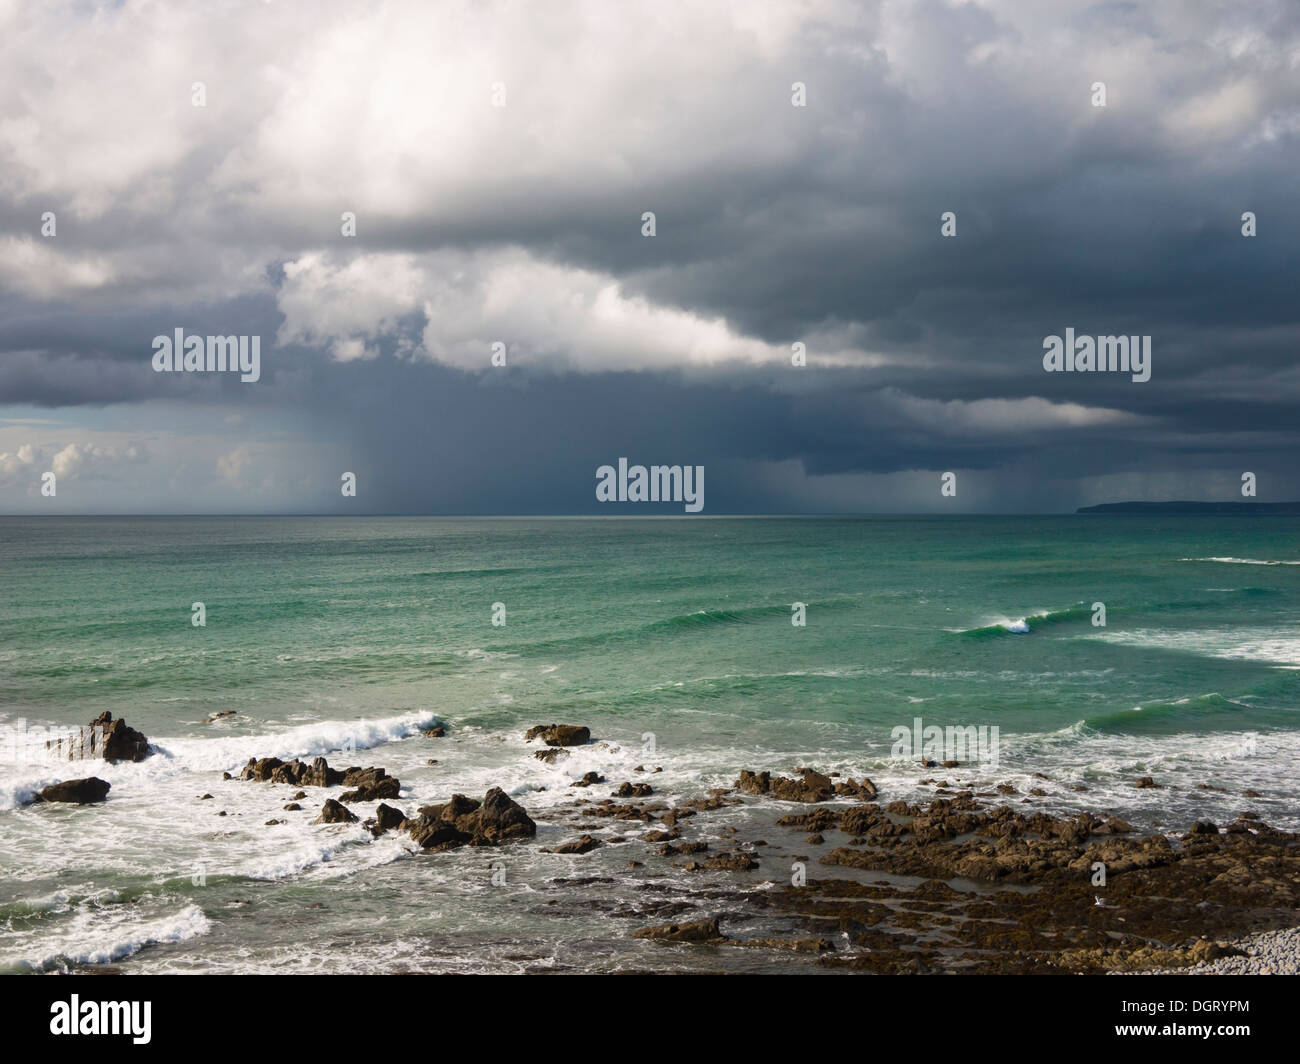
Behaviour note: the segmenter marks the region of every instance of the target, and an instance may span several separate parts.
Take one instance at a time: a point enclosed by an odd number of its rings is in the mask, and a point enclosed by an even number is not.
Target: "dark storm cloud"
[[[1068,509],[1116,483],[1147,494],[1231,492],[1237,470],[1258,471],[1270,497],[1300,494],[1295,468],[1297,212],[1293,190],[1300,122],[1294,65],[1300,18],[1287,4],[1063,5],[1049,14],[1033,3],[841,5],[829,0],[797,14],[788,6],[676,11],[672,28],[631,6],[615,20],[584,4],[551,16],[453,5],[441,12],[401,5],[356,16],[328,6],[310,28],[290,12],[249,10],[243,23],[196,14],[159,32],[239,46],[225,72],[189,54],[164,91],[156,78],[112,80],[73,15],[63,59],[82,58],[83,81],[5,88],[13,119],[0,136],[0,244],[0,402],[61,409],[132,403],[146,423],[159,403],[291,415],[303,442],[330,441],[366,469],[357,506],[379,512],[567,512],[594,509],[594,468],[618,458],[707,465],[710,512],[935,507],[937,470],[968,470],[979,490],[962,498],[971,508]],[[150,372],[150,339],[179,326],[196,333],[262,335],[264,378],[258,385]],[[1152,380],[1137,385],[1121,374],[1044,374],[1042,338],[1065,331],[1153,337]],[[12,80],[34,72],[23,38],[52,28],[30,13],[11,35]],[[148,31],[147,16],[115,16],[108,25],[123,43]],[[39,237],[39,212],[58,207],[58,237]],[[208,107],[187,106],[196,70],[208,84]],[[488,368],[489,344],[509,343],[509,368]],[[97,89],[107,99],[100,131],[86,127]],[[507,107],[486,103],[497,78],[509,87]],[[356,211],[357,237],[340,237],[340,214]],[[791,343],[807,344],[809,366],[789,365]],[[793,81],[807,83],[808,107],[790,106]],[[957,213],[957,237],[940,236],[942,212]],[[641,212],[656,212],[656,237],[641,237]],[[1107,107],[1091,106],[1092,82],[1107,83]],[[1258,236],[1242,237],[1242,211],[1256,213]]]

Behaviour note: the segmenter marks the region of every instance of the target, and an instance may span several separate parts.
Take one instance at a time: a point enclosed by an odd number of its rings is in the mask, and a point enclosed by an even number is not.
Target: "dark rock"
[[[376,837],[390,830],[399,830],[407,824],[407,817],[402,811],[394,807],[382,803],[377,807],[375,817],[365,823]]]
[[[384,768],[369,768],[365,769],[349,769],[344,775],[342,784],[355,788],[339,796],[342,802],[366,802],[398,798],[400,791],[400,782],[397,778],[388,776]]]
[[[124,720],[114,720],[110,712],[104,712],[87,726],[80,728],[76,734],[48,741],[44,745],[55,752],[56,756],[71,760],[102,759],[111,762],[126,761],[139,762],[152,753],[148,740],[142,733],[127,726]]]
[[[435,726],[435,727],[425,730],[421,733],[428,738],[438,738],[445,737],[446,731],[443,726]]]
[[[321,757],[314,758],[310,765],[296,759],[286,762],[274,757],[258,759],[251,758],[240,774],[241,779],[297,785],[325,787],[342,783],[346,773],[330,768],[325,758]]]
[[[645,797],[650,796],[654,793],[652,787],[647,784],[633,784],[629,782],[623,782],[612,794],[613,797]]]
[[[1143,789],[1156,788],[1161,786],[1154,781],[1152,776],[1144,776],[1135,782],[1134,786],[1139,789]]]
[[[585,788],[589,786],[606,782],[606,778],[593,771],[585,774],[580,780],[574,782],[569,786]]]
[[[755,773],[743,769],[734,787],[745,793],[770,796],[782,800],[814,803],[828,801],[833,798],[835,785],[829,777],[808,769],[803,769],[801,778],[796,780],[788,777],[772,777],[770,772]]]
[[[633,937],[659,941],[699,943],[724,941],[726,937],[721,934],[718,919],[715,917],[710,919],[686,923],[674,923],[643,928],[635,931]]]
[[[423,849],[447,849],[467,844],[479,846],[494,845],[536,835],[536,826],[523,808],[498,788],[491,788],[481,803],[457,793],[446,804],[420,807],[418,817],[406,821],[405,828]]]
[[[335,799],[326,799],[320,814],[312,824],[331,824],[356,822],[359,818]]]
[[[539,760],[553,765],[558,760],[565,760],[570,756],[567,750],[554,748],[543,750],[538,750],[534,752],[534,757]]]
[[[65,781],[44,787],[36,798],[37,801],[88,804],[104,801],[111,786],[108,782],[96,777],[90,777]]]
[[[231,710],[227,711],[222,711],[208,717],[206,722],[211,723],[219,720],[237,715],[237,711]]]
[[[547,746],[556,747],[567,747],[587,744],[590,740],[590,730],[585,726],[578,726],[559,724],[533,726],[525,734],[525,742],[540,737]]]

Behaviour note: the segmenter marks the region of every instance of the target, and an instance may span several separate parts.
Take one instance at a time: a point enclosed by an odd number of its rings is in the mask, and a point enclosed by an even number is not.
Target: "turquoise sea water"
[[[1062,517],[557,519],[280,518],[0,519],[0,911],[0,968],[25,971],[112,960],[128,970],[502,970],[649,964],[628,936],[640,883],[625,870],[634,840],[578,859],[535,852],[575,834],[546,817],[576,794],[566,784],[593,769],[618,782],[652,761],[659,794],[683,798],[732,781],[741,767],[788,772],[801,764],[873,778],[886,800],[926,795],[915,758],[891,756],[891,729],[913,723],[998,726],[1000,760],[953,777],[1044,790],[1039,808],[1113,810],[1150,829],[1255,808],[1267,821],[1294,828],[1300,714],[1300,518],[1066,516]],[[400,839],[308,823],[318,807],[286,815],[268,787],[220,780],[251,756],[327,755],[332,764],[382,764],[403,780],[402,808],[501,785],[539,821],[538,842],[502,851],[509,887],[487,883],[485,853],[409,854]],[[21,804],[39,785],[87,773],[38,751],[45,734],[87,722],[106,709],[147,733],[162,753],[139,764],[95,767],[114,787],[105,806],[59,809]],[[529,724],[586,723],[598,741],[555,767],[536,762],[521,736]],[[553,881],[603,869],[602,903]],[[724,814],[770,825],[774,808],[757,802]],[[419,735],[435,719],[449,726],[446,740]],[[1139,775],[1155,775],[1165,788],[1134,790]],[[206,627],[191,625],[192,603],[205,604]],[[791,625],[794,602],[806,604],[806,627]],[[1097,602],[1105,604],[1106,626],[1092,624]]]

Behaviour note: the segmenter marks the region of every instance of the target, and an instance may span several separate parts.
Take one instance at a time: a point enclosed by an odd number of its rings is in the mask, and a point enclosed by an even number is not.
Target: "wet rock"
[[[606,779],[597,772],[592,771],[585,774],[581,779],[570,784],[571,787],[576,787],[583,788],[606,782]]]
[[[237,711],[231,710],[227,711],[222,711],[212,715],[207,718],[206,722],[211,723],[237,715]]]
[[[339,796],[342,802],[366,802],[398,798],[400,793],[400,782],[397,778],[388,776],[385,769],[372,767],[364,769],[350,769],[344,774],[343,785],[355,788]]]
[[[429,729],[422,731],[422,735],[427,738],[438,738],[445,737],[446,731],[444,727],[439,725]]]
[[[548,747],[568,747],[586,744],[590,741],[590,731],[588,727],[559,724],[533,726],[525,733],[525,741],[529,742],[540,737]]]
[[[539,760],[549,764],[554,764],[558,761],[566,760],[570,756],[567,750],[555,748],[543,750],[538,750],[534,752],[534,757]]]
[[[335,799],[326,799],[320,814],[312,824],[332,824],[356,822],[359,818]]]
[[[550,850],[545,849],[540,852],[559,854],[585,854],[603,845],[602,841],[584,833],[580,838],[563,843]]]
[[[108,782],[97,777],[91,777],[64,781],[44,787],[36,797],[35,801],[83,804],[90,804],[104,801],[111,786]]]
[[[645,797],[650,796],[654,793],[652,787],[647,784],[633,784],[629,782],[623,782],[612,794],[613,797]]]
[[[667,942],[698,943],[720,942],[726,940],[720,930],[718,918],[714,917],[710,919],[685,923],[673,923],[643,928],[635,931],[632,937]]]
[[[284,811],[301,811],[302,806],[295,802],[291,802],[282,807]]]
[[[405,828],[422,848],[438,850],[449,849],[468,844],[477,846],[494,845],[536,835],[536,826],[523,808],[498,788],[491,788],[482,803],[457,793],[444,804],[420,807],[418,816],[407,821]]]
[[[240,780],[247,780],[319,787],[333,786],[343,782],[345,773],[331,768],[325,758],[317,757],[309,764],[297,759],[286,762],[274,757],[260,759],[250,758],[240,775]]]
[[[369,829],[374,836],[378,837],[390,830],[399,830],[407,824],[407,817],[400,809],[381,803],[376,810],[375,816],[367,820],[363,826]]]
[[[110,712],[104,712],[87,726],[78,729],[77,733],[45,742],[46,748],[53,751],[56,757],[72,760],[101,759],[111,762],[125,761],[138,762],[151,754],[152,750],[146,737],[140,732],[127,726],[123,719],[114,720]]]
[[[1152,776],[1144,776],[1137,780],[1134,785],[1137,789],[1143,789],[1156,788],[1161,786],[1154,781]]]
[[[735,784],[736,789],[749,794],[769,796],[781,800],[816,803],[828,801],[834,797],[834,782],[828,777],[809,769],[803,769],[800,780],[787,777],[773,777],[766,771],[757,774],[748,770],[742,770]]]

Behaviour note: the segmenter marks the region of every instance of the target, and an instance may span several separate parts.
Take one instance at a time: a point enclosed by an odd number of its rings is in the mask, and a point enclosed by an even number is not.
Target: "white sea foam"
[[[1179,558],[1180,562],[1194,562],[1250,565],[1273,566],[1293,566],[1300,565],[1300,560],[1267,560],[1231,557],[1196,557],[1194,558]]]
[[[141,920],[134,907],[116,906],[82,908],[60,924],[57,930],[45,929],[38,940],[20,941],[0,955],[0,970],[28,970],[41,971],[62,970],[77,964],[102,964],[121,960],[152,944],[175,943],[205,934],[211,929],[211,922],[197,905],[190,904],[176,912]]]
[[[1152,647],[1219,659],[1256,661],[1286,666],[1300,665],[1300,637],[1293,628],[1224,628],[1186,630],[1150,629],[1108,630],[1083,637],[1128,646]]]

